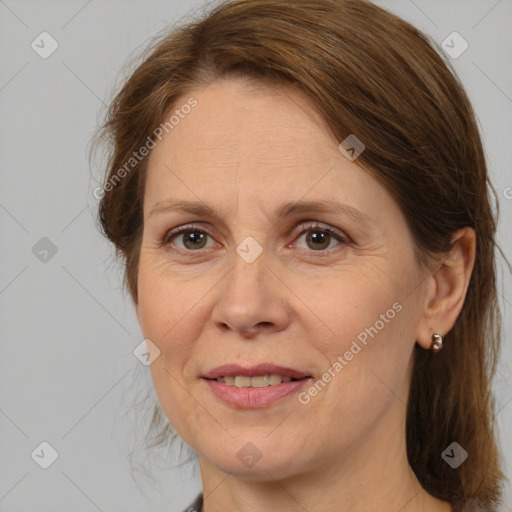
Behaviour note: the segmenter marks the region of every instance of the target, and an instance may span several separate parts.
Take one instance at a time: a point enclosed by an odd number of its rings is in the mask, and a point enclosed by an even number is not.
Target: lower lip
[[[241,388],[229,385],[212,380],[201,378],[216,396],[233,407],[240,408],[258,408],[268,406],[285,397],[296,393],[304,386],[311,381],[311,377],[298,380],[260,388]]]

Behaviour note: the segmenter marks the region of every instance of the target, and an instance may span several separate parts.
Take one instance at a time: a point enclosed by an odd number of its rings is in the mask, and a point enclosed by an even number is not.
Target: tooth
[[[268,375],[265,375],[261,376],[251,377],[251,387],[256,387],[254,388],[260,387],[264,387],[268,386],[269,382],[269,377]]]
[[[271,374],[269,377],[269,384],[272,385],[277,385],[281,383],[282,382],[281,377],[281,375],[275,374]]]
[[[236,376],[226,376],[216,378],[217,382],[224,383],[228,385],[233,385],[237,387],[250,387],[259,388],[266,387],[270,385],[277,385],[283,382],[291,382],[291,377],[287,376],[282,376],[278,374],[271,374],[269,375],[263,375],[252,377],[242,375]]]
[[[245,376],[236,376],[235,379],[235,386],[238,387],[250,387],[251,383],[251,377]]]

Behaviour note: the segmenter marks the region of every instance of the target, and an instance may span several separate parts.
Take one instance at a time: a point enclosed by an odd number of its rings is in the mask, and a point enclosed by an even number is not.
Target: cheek
[[[193,445],[195,439],[199,434],[192,435],[194,422],[199,420],[200,412],[186,389],[185,375],[187,362],[192,357],[193,345],[190,340],[200,335],[196,331],[200,324],[197,318],[197,312],[201,309],[195,307],[203,294],[197,280],[192,280],[188,283],[173,279],[158,266],[148,264],[143,262],[139,273],[138,288],[139,301],[138,306],[139,321],[144,338],[150,339],[160,350],[160,354],[149,367],[155,391],[160,405],[166,417],[186,442]]]
[[[415,341],[414,336],[417,313],[414,295],[410,293],[413,276],[409,279],[405,272],[400,276],[395,272],[381,270],[373,273],[367,268],[364,273],[353,271],[347,272],[340,279],[323,282],[321,289],[309,294],[307,305],[321,320],[315,334],[310,334],[317,350],[325,356],[326,364],[321,378],[329,384],[319,394],[324,397],[318,399],[311,397],[311,402],[327,405],[327,410],[343,410],[348,414],[354,414],[361,418],[372,414],[371,410],[384,407],[403,386]],[[313,317],[305,308],[303,314]]]
[[[306,318],[314,319],[315,327],[319,327],[325,336],[312,335],[310,339],[318,342],[317,348],[333,356],[350,349],[352,340],[358,340],[361,346],[373,339],[385,339],[401,320],[406,283],[396,279],[388,270],[374,266],[366,265],[358,269],[344,270],[335,277],[322,280],[320,284],[314,283],[302,283],[299,289],[295,288],[304,303],[303,312],[303,324],[312,324]]]
[[[189,346],[180,340],[186,339],[180,334],[180,328],[188,322],[180,322],[186,315],[183,300],[176,300],[176,296],[182,297],[182,290],[171,287],[161,277],[155,268],[141,261],[141,268],[138,281],[138,317],[143,336],[148,339],[158,347],[160,354],[152,363],[149,368],[151,373],[155,390],[161,404],[173,399],[173,395],[177,392],[178,383],[181,379],[182,369],[188,357]],[[170,406],[163,409],[167,412],[176,408]]]
[[[211,272],[206,275],[201,275],[196,271],[184,269],[178,272],[172,269],[164,258],[150,254],[141,254],[141,263],[138,280],[139,292],[138,314],[143,336],[151,340],[160,349],[160,355],[150,366],[155,387],[162,403],[169,401],[183,401],[183,405],[186,409],[190,396],[181,397],[183,388],[188,386],[197,379],[196,368],[190,364],[198,345],[194,342],[200,339],[203,331],[208,322],[211,306],[208,291],[213,289],[219,280],[218,276]],[[176,410],[175,406],[165,410]]]
[[[164,350],[166,344],[171,343],[179,345],[180,336],[175,334],[186,325],[190,325],[190,322],[183,322],[186,318],[194,315],[194,307],[200,300],[202,295],[201,288],[206,284],[183,271],[179,273],[170,268],[165,258],[150,252],[146,253],[142,252],[140,262],[138,278],[138,311],[139,321],[144,334]]]

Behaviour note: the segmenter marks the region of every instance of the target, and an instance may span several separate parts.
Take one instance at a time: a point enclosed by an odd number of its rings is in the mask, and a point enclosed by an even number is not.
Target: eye
[[[207,246],[208,239],[213,237],[205,230],[193,225],[186,225],[178,228],[165,234],[161,240],[159,245],[162,247],[172,246],[178,252],[185,253],[196,252],[202,249],[207,249],[213,246]],[[316,222],[303,226],[303,228],[298,234],[296,244],[306,235],[304,239],[307,246],[298,244],[299,247],[319,252],[326,252],[326,249],[333,249],[332,241],[338,242],[334,247],[338,245],[345,245],[350,243],[350,238],[339,231],[329,226],[323,226]]]
[[[324,251],[333,247],[329,247],[333,241],[339,242],[335,246],[349,243],[349,237],[329,226],[323,226],[317,223],[313,223],[303,227],[299,234],[299,240],[305,235],[304,240],[306,244],[306,249],[310,249],[314,251]]]
[[[184,252],[187,251],[194,251],[206,248],[207,238],[211,236],[205,231],[193,226],[183,226],[175,230],[166,234],[161,242],[161,246],[174,245],[179,250]],[[173,240],[181,240],[182,245],[176,244]]]

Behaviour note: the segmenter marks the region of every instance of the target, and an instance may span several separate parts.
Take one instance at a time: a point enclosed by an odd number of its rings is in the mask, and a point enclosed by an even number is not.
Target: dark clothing
[[[194,501],[194,502],[189,505],[183,512],[200,512],[202,511],[203,499],[203,495],[201,492]]]
[[[484,509],[478,506],[474,501],[470,499],[466,504],[460,504],[453,507],[453,512],[484,512]],[[204,494],[200,493],[192,504],[191,504],[182,512],[202,512],[203,500],[203,495]]]

